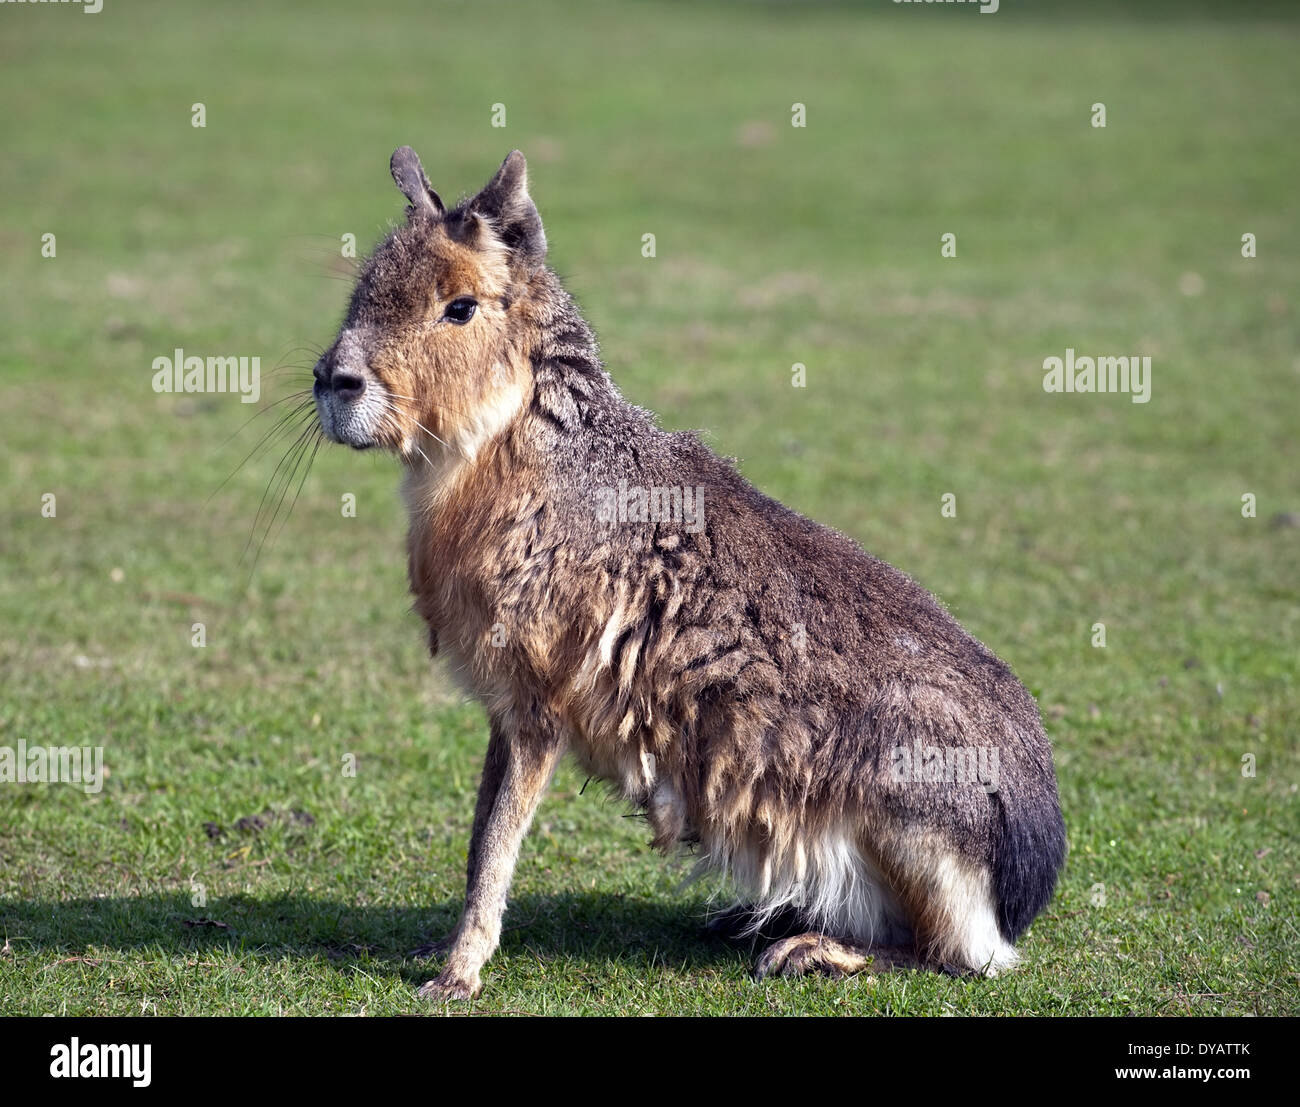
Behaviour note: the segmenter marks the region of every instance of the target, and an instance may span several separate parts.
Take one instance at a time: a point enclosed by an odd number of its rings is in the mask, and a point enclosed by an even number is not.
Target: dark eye
[[[467,323],[473,316],[477,307],[477,303],[472,297],[460,297],[449,304],[445,309],[444,318],[458,324]]]

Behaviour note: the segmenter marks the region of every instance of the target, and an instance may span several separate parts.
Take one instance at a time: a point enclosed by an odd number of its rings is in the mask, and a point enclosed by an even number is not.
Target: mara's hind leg
[[[755,978],[761,980],[774,975],[799,976],[814,970],[838,978],[854,974],[869,968],[875,972],[915,969],[923,967],[910,951],[897,947],[889,947],[836,938],[817,932],[809,932],[781,939],[771,944],[758,959],[754,971]]]
[[[991,873],[988,868],[962,856],[935,836],[913,835],[891,842],[888,857],[896,888],[912,919],[919,946],[930,965],[943,971],[993,976],[1014,967],[1020,957],[1000,931]]]

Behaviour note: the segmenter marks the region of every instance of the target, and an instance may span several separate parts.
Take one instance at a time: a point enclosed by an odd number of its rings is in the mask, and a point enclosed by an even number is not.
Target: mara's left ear
[[[544,261],[547,247],[543,225],[536,207],[528,192],[526,162],[522,153],[515,149],[506,158],[493,178],[468,205],[469,210],[490,220],[498,236],[519,259],[530,265],[539,265]]]
[[[417,155],[410,146],[402,146],[395,151],[390,160],[390,170],[395,182],[410,204],[408,215],[419,210],[434,217],[442,216],[445,210],[442,200],[430,184]]]

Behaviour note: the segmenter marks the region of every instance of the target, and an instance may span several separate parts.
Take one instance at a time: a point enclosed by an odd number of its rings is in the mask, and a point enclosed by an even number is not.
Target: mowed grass
[[[1071,853],[1057,896],[1023,941],[1024,970],[991,982],[912,974],[751,982],[752,952],[707,941],[699,931],[711,886],[681,887],[685,867],[650,853],[646,828],[603,788],[563,769],[523,850],[503,940],[472,1011],[542,1014],[1282,1014],[1297,1009],[1300,451],[1298,22],[1267,11],[1079,5],[982,16],[962,5],[590,4],[228,5],[106,4],[104,12],[6,4],[0,14],[0,243],[8,271],[1,309],[0,744],[103,745],[109,777],[95,796],[71,786],[0,784],[0,1013],[391,1014],[425,1012],[414,988],[435,971],[405,953],[455,921],[486,722],[430,663],[406,591],[396,464],[386,457],[322,450],[289,519],[250,575],[244,547],[286,439],[221,483],[272,424],[232,396],[154,394],[152,360],[173,352],[261,356],[266,404],[296,387],[337,324],[349,286],[342,234],[368,248],[402,212],[386,166],[394,146],[411,142],[446,199],[480,186],[511,147],[525,150],[556,264],[585,307],[623,391],[674,427],[699,427],[761,487],[919,578],[1037,694],[1054,741]],[[1082,354],[1152,355],[1152,397],[1045,394],[1041,362],[1069,347]],[[807,388],[791,388],[792,363],[807,366]]]

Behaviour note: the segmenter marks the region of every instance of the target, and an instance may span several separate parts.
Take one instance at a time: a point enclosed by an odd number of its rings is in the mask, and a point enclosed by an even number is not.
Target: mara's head
[[[528,193],[524,156],[514,150],[480,193],[448,210],[432,188],[413,149],[401,146],[391,157],[390,172],[408,202],[405,224],[392,231],[364,264],[339,334],[314,367],[314,394],[321,427],[328,438],[358,448],[387,447],[414,461],[433,448],[470,453],[524,407],[530,385],[527,350],[530,285],[545,263],[546,242],[538,212]]]

